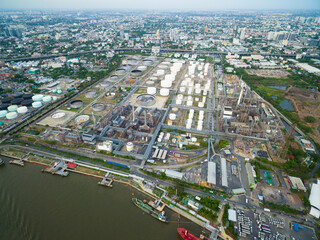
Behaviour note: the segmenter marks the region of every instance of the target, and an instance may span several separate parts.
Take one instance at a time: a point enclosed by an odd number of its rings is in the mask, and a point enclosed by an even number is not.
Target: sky
[[[210,10],[239,9],[309,9],[320,10],[320,0],[156,0],[158,1],[152,0],[0,0],[0,8],[3,9],[9,8],[14,9],[20,8],[25,9],[52,9],[50,8],[59,9],[66,9],[64,8],[73,9],[159,9],[163,10],[167,9],[184,10]]]

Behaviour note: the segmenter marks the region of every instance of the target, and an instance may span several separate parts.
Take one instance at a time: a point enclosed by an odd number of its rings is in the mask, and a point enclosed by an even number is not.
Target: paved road
[[[94,53],[98,53],[114,51],[116,52],[137,51],[141,51],[150,52],[153,50],[150,48],[119,48],[115,49],[109,49],[95,50],[89,51],[73,52],[56,54],[44,55],[37,57],[24,57],[20,58],[2,59],[0,61],[10,62],[13,61],[24,61],[39,60],[44,59],[55,58],[63,56],[75,56],[89,54]],[[219,56],[228,54],[228,52],[214,51],[193,50],[173,49],[163,49],[163,47],[160,51],[162,52],[181,53],[203,54],[204,55],[219,55]],[[267,56],[273,56],[292,57],[296,57],[296,54],[280,54],[264,53],[260,53],[260,55]],[[255,53],[249,52],[237,52],[238,55],[243,56],[254,54]],[[318,56],[306,55],[305,57],[320,57]]]

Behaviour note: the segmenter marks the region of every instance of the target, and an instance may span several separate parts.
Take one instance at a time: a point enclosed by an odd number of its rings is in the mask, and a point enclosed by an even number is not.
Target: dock
[[[109,174],[110,173],[106,173],[106,174],[102,180],[98,182],[98,184],[104,186],[108,187],[112,187],[112,184],[113,180],[108,178],[107,178]]]
[[[63,161],[58,161],[60,162],[55,162],[53,166],[49,167],[46,168],[41,170],[43,172],[47,172],[53,174],[59,175],[65,177],[69,175],[69,173],[70,172],[66,171],[67,167],[67,164]]]
[[[149,205],[155,209],[161,212],[162,212],[165,207],[165,205],[162,201],[161,203],[161,199],[161,198],[154,201],[151,200],[148,202],[148,206]]]
[[[11,164],[18,165],[19,166],[24,167],[24,161],[22,160],[10,160],[9,163]]]

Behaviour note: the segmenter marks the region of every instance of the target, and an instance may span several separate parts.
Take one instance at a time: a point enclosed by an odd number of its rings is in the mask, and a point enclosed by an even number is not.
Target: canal
[[[8,158],[2,157],[6,162],[5,166],[0,167],[0,240],[65,240],[112,239],[127,240],[139,240],[146,239],[150,240],[179,239],[176,229],[178,225],[178,215],[170,210],[166,209],[167,214],[172,222],[168,223],[163,223],[144,213],[131,202],[132,195],[141,199],[148,199],[145,195],[128,186],[123,185],[119,183],[115,183],[112,189],[107,188],[97,185],[98,179],[73,173],[66,178],[41,172],[42,166],[27,164],[24,168],[8,164]],[[184,227],[199,236],[203,229],[189,220],[181,217],[180,222],[180,227]]]

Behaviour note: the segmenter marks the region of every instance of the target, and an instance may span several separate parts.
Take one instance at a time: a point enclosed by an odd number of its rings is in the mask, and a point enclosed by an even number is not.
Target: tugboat
[[[189,232],[188,231],[187,229],[183,228],[177,228],[177,230],[181,238],[181,239],[186,240],[202,240],[198,237],[197,237],[193,234]]]
[[[155,209],[142,201],[136,198],[133,198],[132,201],[135,205],[153,217],[163,222],[168,222],[169,220],[166,216],[164,211],[160,212],[159,212]]]
[[[0,166],[4,165],[5,164],[4,159],[3,161],[0,157]]]

